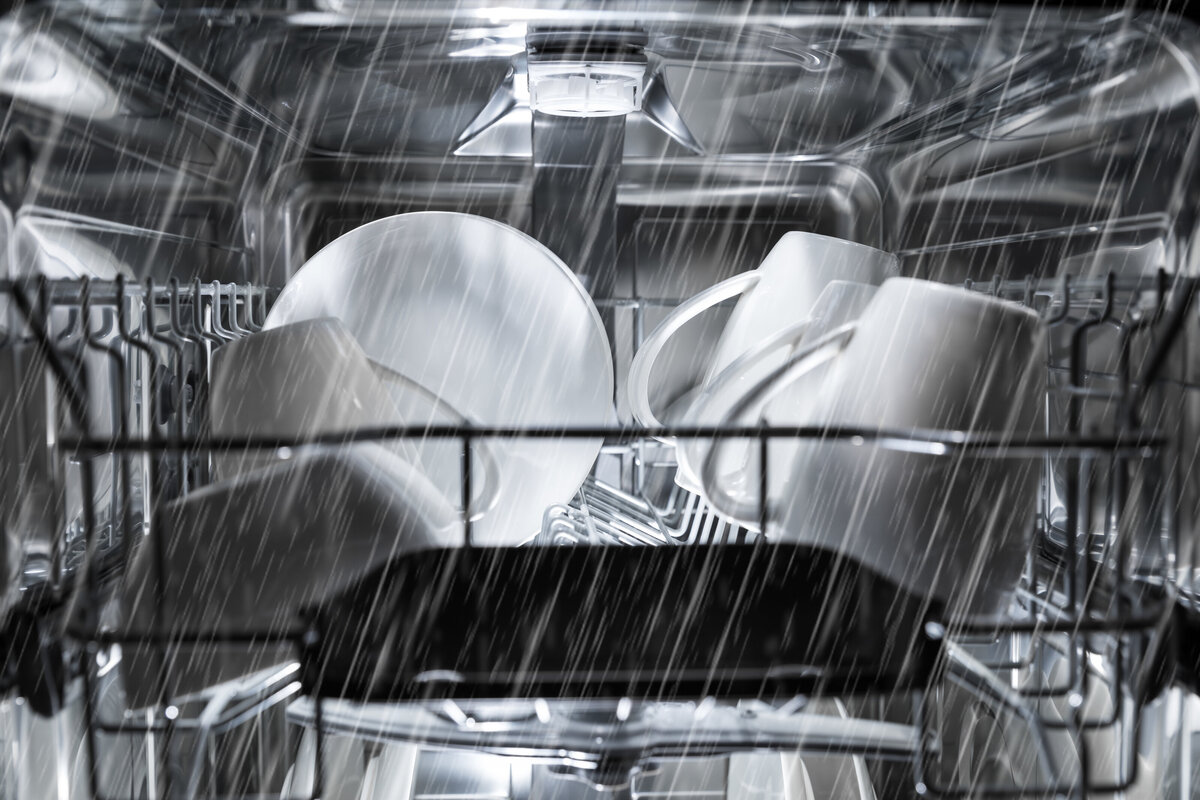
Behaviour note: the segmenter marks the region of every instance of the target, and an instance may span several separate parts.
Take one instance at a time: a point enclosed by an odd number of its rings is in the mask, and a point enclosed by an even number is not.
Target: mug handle
[[[744,374],[782,346],[797,346],[811,328],[811,318],[781,330],[754,345],[723,369],[704,390],[693,399],[691,422],[703,424],[714,421],[704,419],[705,406],[719,399],[724,391],[742,378]],[[684,442],[676,442],[676,457],[678,468],[676,483],[695,494],[703,494],[699,473],[694,467],[694,449],[700,444],[696,440],[690,439]],[[724,414],[719,419],[724,420]]]
[[[664,427],[652,410],[649,393],[649,385],[655,363],[668,341],[687,323],[703,312],[726,300],[745,293],[759,282],[761,276],[756,270],[734,276],[697,294],[674,309],[643,342],[632,361],[628,375],[628,398],[633,416],[642,424],[648,427]]]
[[[773,370],[740,395],[722,417],[729,424],[748,410],[766,403],[776,394],[817,367],[839,356],[850,342],[858,326],[858,322],[851,322],[829,331],[815,342],[790,356],[783,365]],[[700,485],[704,487],[706,498],[718,513],[748,525],[757,526],[760,519],[759,503],[739,500],[726,490],[717,473],[717,455],[727,440],[714,440],[703,459],[700,470]],[[732,385],[749,370],[783,347],[794,346],[807,328],[807,323],[801,323],[773,338],[723,371],[711,385],[709,395],[715,397],[726,385]]]

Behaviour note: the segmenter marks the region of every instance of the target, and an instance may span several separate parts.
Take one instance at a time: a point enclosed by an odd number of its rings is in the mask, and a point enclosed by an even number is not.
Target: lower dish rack
[[[211,483],[210,455],[233,447],[279,457],[345,445],[346,436],[287,441],[207,438],[204,414],[207,370],[214,349],[260,328],[272,293],[249,285],[30,281],[3,284],[9,326],[1,349],[38,388],[14,414],[39,406],[52,446],[43,468],[61,494],[52,528],[18,544],[22,558],[7,629],[9,697],[0,709],[6,747],[0,774],[4,796],[39,797],[48,781],[71,797],[405,797],[730,796],[735,773],[762,795],[827,784],[826,796],[1078,797],[1117,792],[1159,797],[1187,786],[1198,660],[1192,655],[1191,532],[1200,518],[1187,447],[1197,386],[1185,355],[1199,341],[1194,281],[1158,276],[967,285],[1035,308],[1052,325],[1046,435],[1016,443],[950,431],[739,429],[517,431],[459,426],[361,431],[354,442],[436,437],[463,442],[467,486],[473,445],[494,436],[606,437],[598,466],[571,503],[547,509],[542,530],[522,548],[461,547],[398,557],[296,618],[269,628],[192,631],[166,621],[150,629],[130,625],[113,599],[133,553],[172,541],[158,509]],[[1046,463],[1033,539],[1020,591],[1007,615],[967,619],[821,552],[776,541],[721,517],[673,481],[673,451],[654,437],[669,434],[768,442],[819,436],[867,447],[922,447],[995,458],[1035,455]],[[240,675],[196,688],[173,671],[231,651]],[[38,749],[55,752],[53,776],[28,767]],[[1119,355],[1104,370],[1090,367],[1104,348]],[[385,778],[407,792],[383,794]]]

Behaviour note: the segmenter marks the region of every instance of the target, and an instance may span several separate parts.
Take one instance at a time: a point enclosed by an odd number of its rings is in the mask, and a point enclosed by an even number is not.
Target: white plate
[[[381,219],[347,233],[320,251],[289,281],[266,320],[266,329],[318,317],[341,318],[372,360],[435,394],[476,426],[561,427],[605,425],[613,421],[613,369],[608,339],[597,310],[570,270],[539,242],[510,227],[488,219],[456,213],[422,212]],[[497,439],[491,442],[504,488],[494,508],[473,526],[476,544],[518,544],[538,532],[545,507],[568,501],[586,477],[598,455],[602,439]],[[436,421],[408,420],[410,425]]]

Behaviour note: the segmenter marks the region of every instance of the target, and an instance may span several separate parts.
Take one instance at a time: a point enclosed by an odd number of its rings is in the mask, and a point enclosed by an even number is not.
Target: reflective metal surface
[[[925,695],[849,697],[850,718],[911,733],[896,760],[863,756],[879,798],[1024,789],[1034,796],[1114,794],[1187,797],[1194,789],[1196,702],[1183,687],[1157,693],[1164,617],[1153,599],[1190,570],[1200,511],[1196,442],[1200,427],[1193,354],[1175,352],[1150,389],[1138,383],[1172,314],[1197,327],[1177,275],[1196,275],[1200,153],[1200,40],[1193,25],[1165,14],[1107,9],[703,2],[399,3],[389,0],[58,0],[25,6],[0,20],[0,222],[13,218],[20,236],[2,276],[92,277],[90,309],[75,286],[55,288],[46,330],[60,352],[94,372],[81,386],[99,437],[125,420],[130,436],[202,438],[211,351],[264,321],[268,297],[328,242],[374,219],[425,209],[479,214],[538,236],[587,282],[610,339],[620,420],[630,423],[624,380],[639,342],[684,298],[757,265],[786,231],[816,231],[896,253],[902,274],[954,282],[1013,279],[995,287],[1056,321],[1049,399],[1059,444],[1036,450],[1047,462],[1034,549],[1004,631],[925,631],[962,647]],[[327,734],[326,773],[286,774],[323,746],[283,713],[303,688],[290,671],[176,697],[150,681],[132,696],[155,707],[134,712],[117,680],[129,667],[109,635],[126,621],[111,600],[89,605],[74,579],[113,581],[124,535],[145,532],[144,495],[171,501],[211,480],[206,454],[143,448],[76,457],[54,437],[71,435],[72,397],[37,358],[37,339],[7,288],[0,302],[4,375],[33,382],[31,392],[1,402],[4,458],[27,459],[44,489],[14,515],[12,485],[0,489],[9,548],[26,547],[24,587],[62,586],[98,629],[71,641],[59,616],[25,639],[23,664],[40,659],[78,669],[52,720],[40,724],[12,698],[0,705],[0,795],[18,797],[276,796],[288,785],[363,800],[408,787],[415,798],[722,797],[736,768],[730,755],[616,759],[601,768],[432,749],[413,763],[399,743]],[[579,497],[551,508],[537,544],[717,545],[752,539],[674,485],[675,454],[658,441],[613,438]],[[645,62],[639,109],[601,124],[535,125],[529,82],[530,34],[564,22],[636,41]],[[634,757],[648,743],[697,737],[719,749],[795,748],[810,733],[785,697],[757,716],[781,727],[757,729],[733,710],[698,698],[687,714],[630,735]],[[1109,389],[1149,396],[1138,432],[1174,436],[1161,458],[1095,444],[1122,431]],[[678,385],[697,384],[722,328],[719,320],[694,336],[694,359],[672,359]],[[1108,270],[1138,279],[1144,309],[1122,301],[1102,324]],[[471,746],[490,736],[436,712],[425,729]],[[155,279],[149,310],[98,278]],[[1088,730],[1088,705],[1110,693],[1119,716],[1104,730]],[[1038,674],[1048,641],[1062,646],[1067,665]],[[1131,331],[1135,374],[1121,374],[1118,338]],[[1098,337],[1081,359],[1070,342],[1082,325]],[[524,705],[501,728],[539,731]],[[575,728],[550,726],[555,736],[601,751]],[[105,725],[86,726],[88,688]],[[1157,765],[1140,769],[1138,729]],[[1087,287],[1023,280],[1089,277]],[[823,786],[812,768],[795,795]],[[1063,436],[1094,437],[1075,450],[1061,446]],[[116,309],[128,310],[130,331],[120,331]],[[949,686],[976,705],[948,700]],[[860,756],[878,744],[851,740]],[[1107,761],[1084,770],[1079,756]],[[590,144],[576,134],[603,128]]]

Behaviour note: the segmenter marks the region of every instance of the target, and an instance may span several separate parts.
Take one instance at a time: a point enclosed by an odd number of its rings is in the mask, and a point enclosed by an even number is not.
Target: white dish
[[[155,549],[148,540],[137,551],[120,595],[125,617],[134,629],[205,631],[294,629],[299,623],[298,612],[346,589],[369,570],[402,553],[452,546],[461,540],[462,526],[458,513],[418,469],[378,445],[367,443],[348,449],[304,455],[203,488],[164,506],[154,520],[164,560],[161,604],[156,586]],[[171,645],[166,652],[176,694],[187,693],[292,659],[297,655],[291,646],[267,644],[241,647]],[[124,649],[129,693],[139,698],[133,707],[150,704],[159,662],[151,646],[127,645]]]
[[[788,758],[802,760],[807,773],[811,796],[818,800],[875,800],[875,793],[865,760],[862,756],[839,755],[803,756],[788,754],[785,758],[785,763]],[[851,718],[843,701],[836,698],[815,698],[805,708],[804,714],[829,716],[844,720]]]
[[[607,336],[596,308],[568,268],[537,241],[501,223],[465,214],[422,212],[382,219],[361,227],[332,242],[309,261],[286,286],[266,320],[267,329],[313,318],[336,317],[343,321],[371,359],[442,400],[476,426],[563,427],[607,425],[613,420],[613,368]],[[472,529],[478,544],[517,544],[537,533],[546,507],[568,501],[588,474],[602,446],[601,438],[510,439],[490,440],[504,486],[495,506]]]

